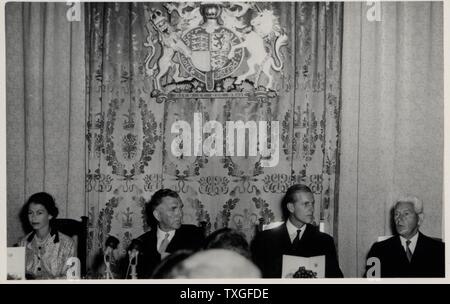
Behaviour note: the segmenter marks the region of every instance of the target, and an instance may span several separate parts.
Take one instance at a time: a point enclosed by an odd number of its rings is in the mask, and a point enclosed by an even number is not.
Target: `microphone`
[[[138,250],[142,249],[143,243],[141,240],[137,239],[133,239],[130,244],[129,246],[129,250],[136,249]]]
[[[119,239],[111,235],[109,235],[105,243],[105,247],[106,247],[104,255],[104,262],[106,267],[105,272],[106,279],[112,279],[114,278],[110,267],[111,266],[111,262],[114,258],[113,254],[113,250],[117,249],[119,243]]]
[[[141,241],[137,239],[133,239],[131,242],[131,243],[128,248],[128,252],[130,256],[130,258],[132,254],[134,258],[136,256],[141,252],[142,252],[143,245],[142,241]]]
[[[111,250],[117,249],[119,243],[120,243],[119,239],[111,235],[110,234],[106,240],[105,245],[106,249],[111,248]]]
[[[129,247],[128,246],[129,264],[128,269],[131,267],[131,271],[130,276],[131,274],[131,279],[137,279],[137,272],[138,258],[140,253],[142,253],[143,244],[142,241],[141,241],[137,239],[133,239],[131,243]],[[128,277],[128,270],[127,271],[126,278]]]

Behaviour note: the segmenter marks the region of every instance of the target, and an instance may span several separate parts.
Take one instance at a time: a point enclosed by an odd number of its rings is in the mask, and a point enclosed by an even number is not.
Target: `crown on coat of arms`
[[[206,4],[202,4],[200,10],[200,11],[202,15],[205,19],[216,19],[220,16],[221,12],[221,8],[218,4],[212,3],[208,3]]]
[[[166,29],[164,28],[167,24],[167,19],[159,9],[151,9],[150,12],[151,12],[150,17],[152,22],[156,27],[158,29],[162,30]]]

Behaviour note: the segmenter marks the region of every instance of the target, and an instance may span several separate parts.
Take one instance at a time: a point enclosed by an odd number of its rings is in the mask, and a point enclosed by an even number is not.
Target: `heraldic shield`
[[[229,29],[222,27],[216,27],[212,33],[208,33],[205,28],[199,27],[190,31],[183,37],[183,41],[191,48],[192,52],[191,58],[187,58],[184,54],[180,54],[182,66],[197,79],[205,83],[208,91],[214,90],[214,81],[231,75],[240,65],[243,59],[243,51],[241,48],[230,60],[228,57],[232,46],[240,43],[239,38]]]

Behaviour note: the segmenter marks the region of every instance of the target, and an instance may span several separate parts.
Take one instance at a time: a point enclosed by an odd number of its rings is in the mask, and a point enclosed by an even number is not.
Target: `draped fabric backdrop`
[[[59,217],[68,217],[78,219],[85,213],[85,191],[84,187],[85,171],[85,94],[84,44],[85,26],[82,14],[77,14],[78,21],[69,22],[67,18],[69,7],[64,3],[7,3],[5,8],[6,26],[6,92],[7,106],[6,110],[7,136],[7,209],[8,245],[13,246],[23,234],[18,214],[28,197],[35,192],[46,191],[54,196],[60,212]]]
[[[87,206],[90,220],[88,246],[91,259],[100,251],[109,233],[119,238],[121,254],[131,240],[149,229],[145,220],[144,205],[155,191],[161,188],[171,188],[179,193],[184,203],[184,222],[197,225],[203,222],[208,233],[225,226],[238,229],[251,239],[260,220],[266,224],[281,219],[280,199],[292,183],[306,183],[313,190],[316,202],[316,224],[323,223],[323,230],[334,235],[339,146],[340,86],[342,5],[338,3],[258,3],[258,9],[249,10],[242,20],[248,22],[260,12],[266,10],[273,13],[279,21],[278,31],[287,34],[287,46],[280,48],[284,67],[279,73],[272,72],[274,93],[262,101],[244,97],[210,98],[180,98],[161,102],[151,95],[158,88],[155,79],[148,72],[164,53],[160,41],[154,40],[158,32],[149,24],[151,9],[158,9],[169,19],[168,10],[160,3],[100,3],[87,5],[87,100],[86,149],[87,157],[86,180]],[[170,132],[175,121],[186,121],[194,129],[194,113],[202,114],[203,123],[214,120],[226,127],[226,121],[256,121],[279,122],[279,147],[275,147],[274,136],[269,140],[279,152],[279,163],[273,167],[262,167],[260,156],[174,156],[171,146],[177,135]],[[231,87],[230,92],[255,91],[245,82],[240,86]],[[245,63],[231,77],[243,75],[249,69]],[[170,18],[172,24],[184,21],[173,11]],[[263,76],[259,80],[262,87],[269,85],[269,77]],[[170,72],[160,80],[163,86],[170,82]],[[148,62],[152,43],[156,56]],[[244,53],[244,63],[252,55],[249,50]],[[247,137],[246,145],[254,142],[255,138]],[[258,82],[255,76],[250,76],[249,81]],[[190,143],[184,142],[178,145],[184,147]],[[192,85],[202,86],[195,80]],[[204,141],[209,134],[203,134]]]

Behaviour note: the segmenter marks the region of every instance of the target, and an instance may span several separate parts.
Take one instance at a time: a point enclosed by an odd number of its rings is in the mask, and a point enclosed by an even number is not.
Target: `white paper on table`
[[[318,278],[325,278],[325,255],[310,257],[303,257],[288,255],[283,255],[282,270],[282,278],[292,278],[293,274],[298,271],[299,268],[303,266],[306,270],[310,270],[316,273]]]
[[[8,279],[25,280],[25,247],[7,247],[7,275]]]

